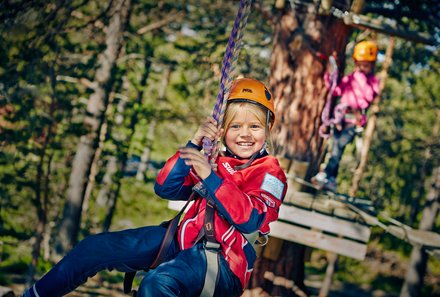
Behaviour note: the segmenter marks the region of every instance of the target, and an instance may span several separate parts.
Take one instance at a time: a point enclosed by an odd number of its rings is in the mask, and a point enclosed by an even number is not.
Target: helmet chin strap
[[[253,161],[257,158],[263,156],[266,152],[267,142],[265,142],[260,150],[256,152],[251,156],[247,162],[241,165],[235,166],[234,167],[235,170],[241,170],[246,168],[250,166]],[[231,153],[232,153],[229,149],[228,147],[227,150]],[[235,156],[234,153],[233,155]]]

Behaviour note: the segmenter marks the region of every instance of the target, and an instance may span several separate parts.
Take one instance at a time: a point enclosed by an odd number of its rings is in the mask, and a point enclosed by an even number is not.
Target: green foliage
[[[12,243],[3,247],[0,271],[25,272],[30,261],[31,247],[29,239],[34,236],[38,209],[46,210],[49,226],[56,225],[63,214],[63,206],[77,144],[87,130],[84,121],[88,99],[92,93],[99,56],[105,47],[105,27],[109,21],[106,1],[79,1],[56,3],[49,1],[7,1],[0,3],[0,38],[0,203],[0,240]],[[151,160],[157,163],[163,162],[191,138],[200,120],[211,113],[218,92],[220,67],[238,6],[238,1],[163,1],[142,0],[133,2],[132,15],[124,39],[124,48],[113,73],[109,103],[105,116],[107,130],[102,140],[95,181],[81,233],[82,237],[101,230],[107,207],[98,206],[95,199],[103,187],[109,156],[117,156],[119,169],[112,178],[112,194],[121,184],[111,230],[161,223],[176,213],[167,208],[167,202],[155,196],[152,181],[157,171],[146,172],[146,181],[140,182],[124,175],[122,165],[130,156],[141,156],[146,146],[152,149]],[[439,108],[438,49],[398,40],[388,82],[383,94],[382,108],[360,195],[370,197],[379,209],[416,227],[420,219],[417,211],[424,203],[424,189],[433,167],[439,164],[439,138],[431,137]],[[251,14],[243,41],[244,45],[237,67],[237,75],[251,76],[269,82],[272,33],[271,25],[256,8]],[[366,267],[349,260],[343,260],[338,278],[360,283],[375,283]],[[349,189],[356,151],[352,146],[347,149],[340,178],[341,189]],[[410,248],[393,237],[381,237],[382,248],[396,250],[407,256]],[[428,16],[426,23],[401,20],[406,24],[437,34]],[[381,1],[368,2],[367,11],[372,13],[384,8]],[[37,269],[40,275],[52,264],[40,258]],[[417,4],[399,0],[403,7],[399,13],[405,14]],[[172,69],[169,82],[161,95],[165,69]],[[120,283],[120,274],[105,274],[107,279]],[[264,8],[271,10],[274,1],[261,1]],[[438,274],[438,263],[430,263],[430,270]],[[151,122],[156,124],[151,138],[148,132]],[[314,267],[312,272],[323,273],[324,267]],[[392,288],[382,288],[393,290],[398,282],[391,278]],[[428,5],[431,1],[422,1],[421,6]]]
[[[167,201],[160,198],[154,194],[153,187],[153,183],[146,184],[137,182],[132,179],[126,179],[121,194],[121,200],[120,198],[116,214],[116,219],[117,223],[112,227],[116,229],[121,229],[129,227],[139,227],[141,226],[158,224],[165,220],[170,219],[175,212],[167,208]],[[130,226],[125,224],[130,224]]]
[[[20,275],[25,273],[28,267],[28,263],[29,263],[31,259],[29,246],[21,244],[19,240],[13,236],[0,236],[0,241],[4,243],[1,246],[1,253],[0,272],[4,272],[13,273]]]
[[[99,273],[102,278],[106,280],[106,282],[113,284],[122,284],[124,280],[124,274],[120,272],[114,271],[101,271]],[[133,282],[133,288],[137,288],[139,285],[139,283],[135,284],[137,283]]]

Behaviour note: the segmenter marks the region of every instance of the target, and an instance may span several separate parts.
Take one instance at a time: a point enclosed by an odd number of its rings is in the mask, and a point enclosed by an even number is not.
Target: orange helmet
[[[264,84],[257,80],[249,78],[242,78],[234,81],[231,87],[228,99],[228,103],[235,101],[248,102],[256,104],[262,106],[270,111],[271,117],[270,121],[274,121],[275,117],[274,101],[271,93]]]
[[[377,56],[378,48],[375,42],[369,41],[364,41],[357,43],[355,47],[354,46],[353,59],[356,61],[374,62],[375,61]]]

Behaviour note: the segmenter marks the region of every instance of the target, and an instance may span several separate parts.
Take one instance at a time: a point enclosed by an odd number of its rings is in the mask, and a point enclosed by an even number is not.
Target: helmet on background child
[[[247,102],[259,105],[266,109],[268,112],[268,119],[270,123],[273,123],[275,119],[275,115],[274,102],[273,97],[271,93],[264,84],[257,80],[249,78],[242,78],[234,81],[231,87],[230,93],[227,101],[228,103],[235,102]]]
[[[353,53],[353,58],[355,61],[362,62],[375,62],[377,57],[378,49],[377,45],[375,42],[371,41],[361,41],[355,45]]]

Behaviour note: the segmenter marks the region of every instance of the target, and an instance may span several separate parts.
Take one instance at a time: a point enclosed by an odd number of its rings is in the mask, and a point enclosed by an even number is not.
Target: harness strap
[[[170,245],[173,240],[179,224],[181,216],[189,204],[195,197],[194,191],[189,198],[186,203],[179,212],[174,218],[162,224],[168,225],[167,230],[163,239],[157,255],[153,262],[147,270],[156,268],[158,266],[163,262],[169,249]],[[132,284],[137,271],[132,271],[130,272],[126,272],[124,276],[123,289],[124,293],[126,294],[133,293],[136,297],[136,292],[134,289],[132,292]]]
[[[215,239],[214,224],[214,207],[209,200],[207,200],[205,212],[204,227],[201,233],[203,233],[206,239],[204,246],[204,251],[206,256],[207,264],[207,270],[205,275],[205,279],[204,286],[201,293],[200,297],[213,297],[215,292],[219,276],[219,267],[220,245]],[[259,244],[263,245],[268,242],[266,237],[266,241],[262,243],[257,241],[258,236],[258,232],[254,232],[249,234],[243,234],[243,235],[253,247]]]
[[[207,200],[205,212],[204,225],[204,233],[206,240],[204,244],[204,251],[206,256],[207,264],[207,268],[204,285],[200,297],[210,297],[214,296],[215,289],[217,284],[219,272],[219,260],[220,244],[216,241],[215,237],[214,226],[214,207],[211,202]]]
[[[126,272],[124,276],[123,286],[123,290],[125,294],[127,294],[131,293],[132,289],[132,284],[134,279],[137,272],[138,271],[132,271],[130,272]]]
[[[211,203],[211,202],[207,200],[205,212],[204,224],[204,228],[205,236],[207,241],[213,243],[217,243],[216,238],[215,240],[214,225],[214,207]]]
[[[219,273],[219,252],[217,248],[212,249],[208,247],[209,242],[207,242],[204,249],[207,261],[207,269],[205,277],[205,281],[204,286],[200,295],[200,297],[213,297],[217,283]]]
[[[178,227],[178,224],[180,219],[180,215],[175,217],[170,221],[170,222],[163,240],[160,247],[159,252],[156,257],[152,264],[151,264],[149,268],[153,269],[160,265],[163,261],[165,257],[170,245],[174,238],[174,236]]]

